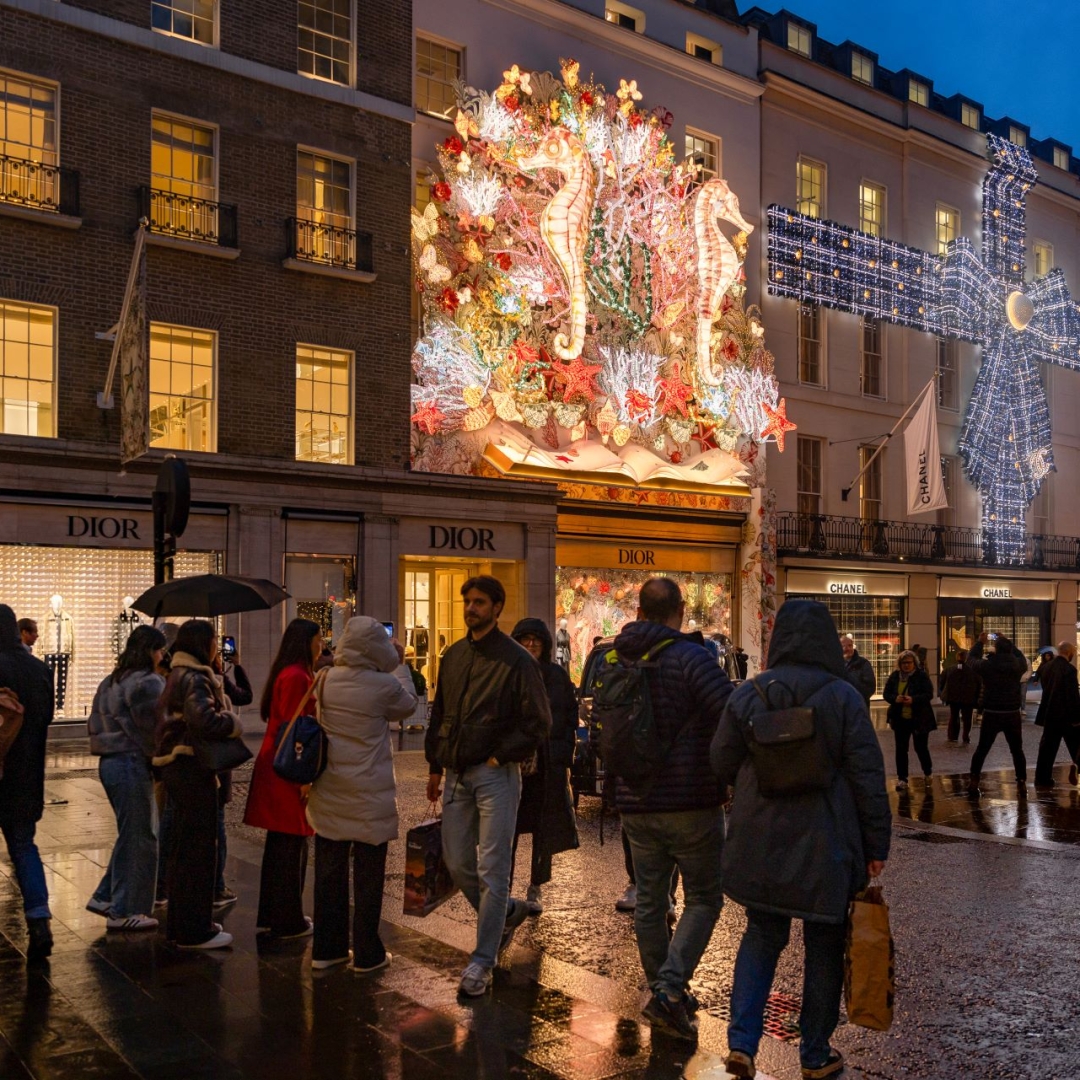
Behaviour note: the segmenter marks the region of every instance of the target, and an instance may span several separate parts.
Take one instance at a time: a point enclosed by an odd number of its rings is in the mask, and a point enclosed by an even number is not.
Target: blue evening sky
[[[947,97],[959,92],[982,103],[987,116],[997,118],[1006,115],[1030,126],[1033,139],[1053,137],[1072,146],[1074,155],[1080,156],[1080,2],[1074,0],[869,0],[758,0],[759,5],[769,11],[787,10],[816,24],[821,37],[837,44],[849,39],[879,54],[881,64],[892,70],[908,68],[932,79],[935,91]],[[740,11],[751,6],[743,0]]]

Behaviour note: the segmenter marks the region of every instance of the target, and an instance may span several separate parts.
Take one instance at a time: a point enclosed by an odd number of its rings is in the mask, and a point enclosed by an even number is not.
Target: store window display
[[[64,606],[64,597],[55,593],[50,599],[48,612],[39,622],[39,627],[44,629],[40,639],[44,642],[44,661],[53,676],[56,712],[64,710],[69,675],[74,659],[75,636],[73,619]]]
[[[118,659],[126,648],[128,640],[134,630],[142,621],[141,616],[131,607],[135,599],[131,596],[125,596],[122,601],[123,608],[114,620],[113,631],[113,650]]]

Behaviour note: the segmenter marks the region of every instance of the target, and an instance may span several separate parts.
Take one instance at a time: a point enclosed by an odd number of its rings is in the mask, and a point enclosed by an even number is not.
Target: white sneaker
[[[136,915],[128,917],[107,918],[107,930],[130,931],[156,930],[159,926],[159,921],[155,918],[144,915]]]
[[[311,965],[313,970],[325,970],[351,961],[353,955],[350,950],[346,955],[337,958],[325,960],[313,960]]]
[[[541,895],[541,886],[535,885],[530,885],[527,891],[526,898],[526,903],[528,910],[529,916],[537,916],[543,912],[543,905]]]
[[[492,982],[492,970],[472,961],[464,970],[459,987],[459,993],[469,997],[479,997],[484,995],[490,987]]]
[[[289,934],[284,934],[276,935],[278,940],[292,940],[305,938],[313,935],[313,920],[309,917],[305,917],[305,921],[306,925],[304,930]]]
[[[108,917],[111,910],[111,905],[99,902],[92,898],[85,905],[86,910],[97,915]]]
[[[908,790],[908,783],[903,780],[898,780],[895,786],[895,790],[899,792],[906,791]]]
[[[392,954],[386,950],[384,958],[381,962],[375,965],[367,967],[357,966],[354,967],[354,972],[358,974],[369,974],[383,969],[389,966],[393,958]]]
[[[634,912],[636,909],[637,889],[635,884],[630,884],[619,898],[615,902],[615,910],[622,912]]]
[[[228,947],[233,943],[233,937],[230,933],[220,932],[213,937],[201,943],[188,945],[178,945],[179,948],[186,949],[215,949]]]

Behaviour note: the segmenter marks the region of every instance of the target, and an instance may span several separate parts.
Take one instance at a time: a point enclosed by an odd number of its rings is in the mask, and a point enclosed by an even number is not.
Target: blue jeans
[[[117,820],[118,834],[107,868],[93,896],[96,903],[108,905],[111,918],[124,918],[134,915],[149,915],[153,912],[158,865],[158,843],[155,828],[155,808],[153,780],[148,760],[141,752],[103,755],[99,761],[99,775]]]
[[[12,818],[0,821],[0,830],[3,834],[23,898],[24,911],[26,919],[51,918],[48,900],[48,892],[42,862],[35,841],[36,822]]]
[[[514,834],[521,791],[520,766],[515,763],[493,767],[485,763],[470,767],[460,774],[446,771],[443,799],[442,830],[443,855],[454,882],[478,914],[476,948],[470,960],[488,969],[494,968],[508,908]]]
[[[779,957],[788,942],[791,918],[754,909],[747,909],[748,924],[737,955],[731,999],[731,1022],[728,1029],[728,1047],[755,1055],[762,1035],[765,1008]],[[817,1068],[826,1062],[830,1051],[830,1038],[838,1023],[843,980],[846,925],[804,921],[805,960],[800,1028],[801,1033],[800,1056],[804,1067]]]
[[[650,989],[671,999],[680,999],[708,944],[723,904],[720,864],[724,837],[724,811],[718,807],[713,809],[649,814],[623,814],[621,822],[631,848],[637,884],[635,929],[641,961]],[[673,935],[669,938],[667,922],[673,873],[677,866],[682,876],[685,905]]]

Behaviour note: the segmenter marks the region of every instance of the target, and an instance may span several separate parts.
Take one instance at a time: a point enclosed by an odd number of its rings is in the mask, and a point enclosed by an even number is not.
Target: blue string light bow
[[[967,474],[982,496],[982,533],[985,561],[1000,564],[1023,563],[1026,555],[1025,515],[1045,476],[1054,469],[1049,410],[1037,363],[1041,361],[1080,370],[1080,309],[1070,295],[1062,272],[1057,268],[1024,288],[1024,242],[1027,194],[1038,179],[1028,151],[994,135],[988,136],[991,165],[983,183],[983,230],[981,259],[967,238],[956,238],[939,256],[774,205],[769,208],[769,292],[774,294],[838,309],[939,335],[967,340],[983,347],[983,361],[968,405],[958,446]]]

